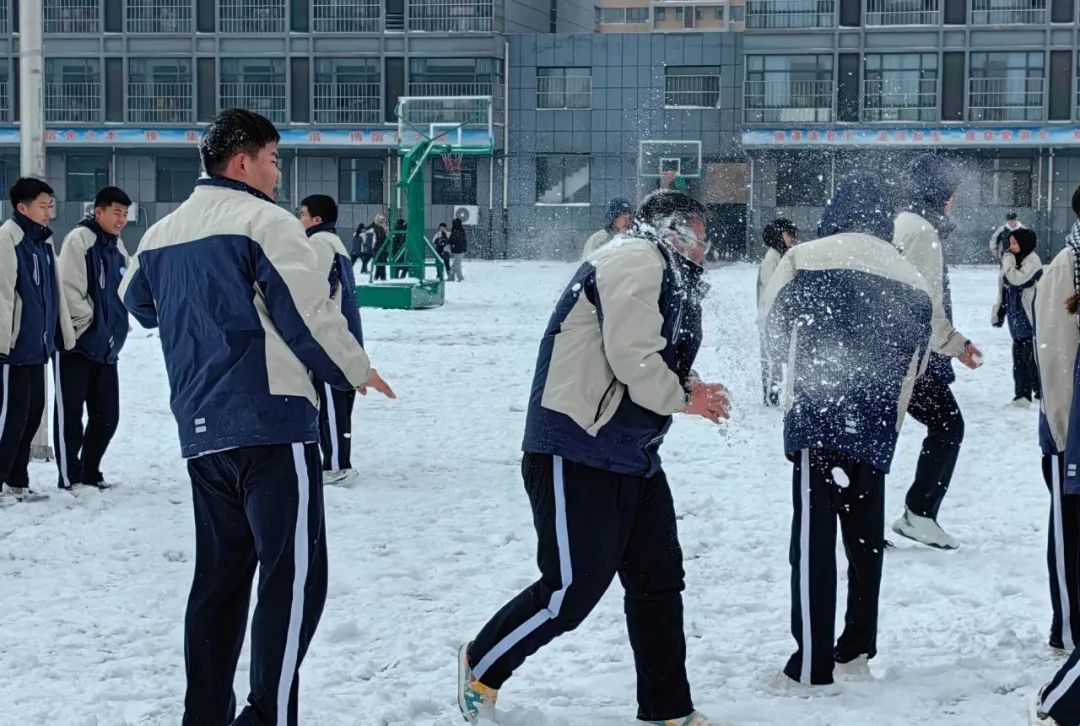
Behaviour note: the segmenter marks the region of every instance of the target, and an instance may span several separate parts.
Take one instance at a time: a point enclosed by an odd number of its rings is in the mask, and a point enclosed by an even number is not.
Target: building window
[[[666,22],[667,18],[667,8],[655,8],[655,22],[660,23]]]
[[[192,4],[191,0],[126,0],[125,19],[125,30],[130,33],[191,33],[193,29]]]
[[[790,55],[748,56],[746,60],[746,81],[744,91],[744,111],[747,123],[811,123],[830,122],[833,117],[833,98],[835,84],[833,80],[833,55]]]
[[[608,8],[597,8],[600,17],[599,19],[601,23],[616,24],[620,24],[626,22],[626,12],[624,8]]]
[[[382,91],[379,58],[318,58],[315,63],[314,119],[316,123],[345,124],[379,123]]]
[[[409,30],[445,33],[466,32],[493,32],[493,0],[409,0]]]
[[[975,52],[971,53],[971,76],[969,80],[969,119],[973,121],[1037,121],[1043,118],[1043,101],[1045,89],[1045,60],[1043,52]]]
[[[976,25],[1039,24],[1045,24],[1047,20],[1047,0],[972,0],[971,11],[971,24]]]
[[[640,24],[641,23],[647,23],[649,18],[649,8],[626,8],[626,23]]]
[[[245,108],[260,113],[272,121],[280,123],[286,120],[285,62],[283,58],[227,58],[221,60],[221,73],[219,99],[221,109],[236,107]]]
[[[339,158],[338,201],[344,203],[356,203],[378,205],[384,203],[384,159],[379,157],[361,157],[357,158]]]
[[[719,6],[714,9],[714,19],[718,21],[724,21],[725,10],[724,6]]]
[[[95,155],[68,155],[65,159],[66,174],[65,181],[66,192],[65,199],[69,201],[84,202],[93,200],[100,189],[108,185],[109,181],[109,162],[108,157]]]
[[[156,202],[183,202],[191,193],[200,172],[200,163],[196,154],[182,156],[165,156],[156,158],[156,175],[155,180]]]
[[[862,117],[864,121],[939,121],[938,106],[938,55],[934,53],[907,53],[903,54],[868,54],[864,56],[864,81]]]
[[[798,29],[834,27],[836,23],[835,4],[834,0],[747,0],[746,13],[748,28]],[[738,20],[735,16],[736,6],[732,6],[732,21]],[[740,13],[743,6],[737,6]]]
[[[828,201],[830,184],[828,159],[823,155],[810,153],[782,154],[778,159],[777,165],[776,204],[780,207],[815,207],[824,205]]]
[[[10,32],[10,19],[7,2],[0,2],[0,33],[6,33]],[[1,161],[0,165],[2,165]]]
[[[431,196],[432,204],[457,205],[477,205],[477,156],[463,156],[462,161],[462,171],[458,173],[447,173],[441,157],[435,157],[432,162],[432,192]]]
[[[49,34],[96,34],[101,33],[100,0],[44,0],[43,13],[43,32]]]
[[[128,85],[128,121],[138,123],[184,123],[193,121],[192,63],[190,58],[131,58],[129,62]]]
[[[591,68],[542,67],[537,69],[537,109],[588,109],[591,105]]]
[[[555,154],[536,156],[536,199],[538,204],[587,204],[590,200],[590,170],[589,155]]]
[[[937,25],[940,21],[940,0],[917,0],[913,3],[909,0],[867,0],[867,6],[865,18],[865,26],[930,25]]]
[[[221,33],[284,33],[286,29],[286,0],[218,0],[218,28]]]
[[[1032,173],[1030,159],[996,159],[983,162],[987,165],[979,170],[979,186],[980,202],[985,205],[1005,207],[1011,209],[1031,207],[1032,201]]]
[[[409,66],[409,96],[492,96],[498,99],[501,94],[501,69],[499,60],[492,58],[411,58]]]
[[[44,65],[45,75],[45,121],[50,122],[100,122],[102,118],[102,104],[103,94],[101,78],[100,61],[95,58],[47,58]]]
[[[12,112],[11,95],[13,91],[13,87],[10,81],[9,70],[9,61],[6,59],[0,59],[0,121],[8,122],[12,120]]]
[[[665,106],[677,108],[720,108],[720,86],[721,78],[719,66],[666,66],[665,71]]]
[[[313,9],[314,32],[322,33],[371,32],[381,32],[381,0],[314,0]]]
[[[676,21],[683,21],[684,19],[685,9],[681,7],[677,7],[675,10]]]

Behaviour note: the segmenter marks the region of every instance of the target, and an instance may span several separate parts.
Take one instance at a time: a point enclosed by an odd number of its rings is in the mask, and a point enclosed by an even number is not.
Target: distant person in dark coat
[[[400,264],[403,260],[403,256],[406,243],[407,222],[403,219],[399,218],[396,222],[391,244],[391,262]],[[393,277],[400,278],[408,276],[408,270],[403,267],[399,267],[393,275]]]
[[[445,222],[441,222],[438,226],[436,233],[433,239],[433,244],[444,265],[444,273],[448,278],[451,266],[450,237],[449,231]]]
[[[452,258],[451,263],[450,281],[464,281],[462,270],[462,261],[467,251],[467,239],[463,224],[460,219],[454,219],[452,223],[450,237],[450,250]]]

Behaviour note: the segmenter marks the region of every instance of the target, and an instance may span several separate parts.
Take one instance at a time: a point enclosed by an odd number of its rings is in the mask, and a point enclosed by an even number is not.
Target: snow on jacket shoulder
[[[327,268],[330,298],[337,303],[348,324],[349,330],[362,347],[363,339],[361,320],[356,295],[356,286],[352,261],[345,246],[332,225],[318,225],[308,229],[307,234],[321,260],[320,268]]]
[[[128,263],[127,255],[119,238],[106,234],[93,219],[82,220],[65,238],[58,259],[58,270],[64,295],[72,320],[76,337],[75,351],[94,361],[102,363],[115,363],[126,340],[129,328],[128,312],[121,299],[118,290]]]
[[[1077,472],[1077,466],[1080,462],[1080,408],[1076,404],[1077,358],[1077,353],[1080,348],[1080,327],[1077,316],[1068,312],[1066,302],[1074,292],[1074,256],[1071,248],[1065,247],[1044,270],[1043,276],[1037,286],[1034,309],[1035,317],[1036,354],[1042,390],[1040,425],[1040,444],[1044,454],[1052,455],[1064,452],[1066,456],[1066,485],[1075,492],[1080,486],[1080,476]]]
[[[0,226],[0,360],[11,365],[38,365],[46,363],[58,348],[69,349],[75,344],[75,335],[65,299],[61,293],[51,230],[17,213]]]
[[[1037,253],[1031,252],[1024,259],[1021,265],[1017,267],[1015,255],[1007,253],[1003,256],[999,281],[998,298],[992,313],[992,322],[998,326],[1007,319],[1011,336],[1015,339],[1024,339],[1032,337],[1034,333],[1034,311],[1033,307],[1036,294],[1036,286],[1042,275],[1043,266]]]
[[[780,262],[783,257],[778,251],[770,247],[767,251],[760,266],[757,287],[757,298],[759,302],[762,294],[767,287]]]
[[[317,398],[308,371],[335,388],[346,389],[365,385],[370,369],[368,357],[351,332],[337,302],[330,299],[326,272],[297,219],[254,189],[234,181],[216,178],[199,180],[191,196],[178,209],[152,226],[145,234],[121,284],[120,293],[129,310],[144,327],[158,327],[171,389],[172,409],[178,425],[183,456],[190,457],[234,447],[318,441]]]
[[[797,245],[784,255],[761,300],[759,323],[765,330],[772,358],[787,361],[789,374],[785,422],[785,450],[790,456],[807,447],[841,451],[884,472],[888,472],[916,377],[925,367],[929,345],[933,307],[928,286],[915,269],[888,243],[866,234],[844,233]]]
[[[607,229],[602,229],[589,236],[583,249],[582,258],[583,262],[590,258],[603,246],[612,239],[612,235]]]
[[[953,327],[949,312],[949,304],[946,298],[946,287],[943,248],[937,232],[933,225],[922,217],[911,212],[902,212],[895,220],[894,243],[904,257],[922,276],[927,284],[934,306],[932,350],[942,356],[958,357],[964,354],[968,339]]]
[[[659,449],[674,413],[685,409],[685,384],[701,341],[700,273],[647,239],[623,237],[600,250],[592,261],[583,264],[560,296],[541,343],[528,413],[523,448],[525,452],[554,454],[576,462],[617,473],[644,476],[660,472]]]

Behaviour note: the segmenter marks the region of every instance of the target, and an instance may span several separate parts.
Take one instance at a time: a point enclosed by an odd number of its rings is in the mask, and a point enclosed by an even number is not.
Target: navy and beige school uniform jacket
[[[80,222],[65,238],[58,259],[58,267],[62,293],[65,298],[72,320],[76,337],[74,351],[97,363],[115,364],[129,332],[128,312],[121,299],[118,291],[128,264],[128,257],[120,238],[106,233],[92,217]]]
[[[16,212],[12,218],[0,225],[0,362],[10,365],[42,365],[59,349],[70,349],[76,341],[65,299],[61,294],[51,230]]]
[[[363,335],[359,308],[356,298],[356,286],[352,261],[347,249],[338,235],[334,226],[330,224],[322,224],[307,228],[306,233],[321,261],[320,266],[328,270],[328,284],[330,299],[335,302],[348,323],[349,331],[363,347]]]
[[[1007,321],[1011,337],[1015,340],[1023,340],[1032,338],[1034,334],[1034,311],[1033,307],[1036,294],[1036,286],[1042,275],[1042,263],[1038,255],[1032,252],[1025,256],[1022,263],[1018,266],[1015,255],[1007,252],[1002,258],[1002,265],[999,277],[999,295],[992,313],[992,322],[997,325]]]
[[[757,300],[760,302],[762,294],[767,287],[783,256],[780,252],[773,248],[769,247],[760,265],[757,286]]]
[[[907,261],[922,275],[928,286],[934,305],[933,322],[932,354],[926,375],[942,383],[951,383],[956,379],[949,359],[963,355],[969,339],[956,329],[952,321],[951,294],[947,270],[945,266],[942,241],[938,232],[932,223],[923,217],[912,212],[902,212],[895,219],[893,243]]]
[[[1080,371],[1077,366],[1080,343],[1080,324],[1077,316],[1068,312],[1065,302],[1075,293],[1074,280],[1075,255],[1071,246],[1066,246],[1045,269],[1036,290],[1035,305],[1035,348],[1042,393],[1039,435],[1042,452],[1047,455],[1065,454],[1065,473],[1064,488],[1067,493],[1080,495],[1080,410],[1076,398],[1079,392]]]
[[[183,454],[187,458],[237,447],[318,441],[317,397],[309,372],[333,387],[345,390],[365,385],[370,371],[369,360],[335,301],[329,295],[326,260],[316,253],[298,220],[258,191],[234,180],[200,178],[193,193],[179,208],[152,226],[144,236],[121,285],[120,293],[131,314],[145,327],[158,327]]]
[[[840,451],[883,472],[888,472],[916,377],[921,373],[929,350],[934,308],[928,285],[914,268],[888,243],[867,234],[843,233],[795,246],[783,256],[761,301],[759,324],[764,326],[771,356],[788,362],[785,427],[785,450],[789,456],[808,448]]]
[[[629,233],[602,247],[580,268],[561,295],[541,342],[528,411],[523,450],[528,453],[550,454],[610,472],[634,476],[654,476],[662,470],[659,449],[675,412],[684,411],[687,401],[686,387],[701,340],[701,298],[705,289],[701,271],[665,246]]]

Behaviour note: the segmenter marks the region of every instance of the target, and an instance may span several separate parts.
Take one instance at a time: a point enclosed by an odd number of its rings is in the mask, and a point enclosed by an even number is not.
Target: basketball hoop
[[[661,179],[662,181],[661,188],[666,189],[675,189],[675,172],[669,170],[661,172]]]
[[[452,152],[439,153],[442,161],[444,171],[448,174],[453,175],[461,175],[463,167],[463,154]]]

